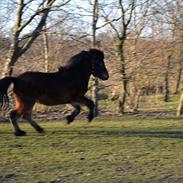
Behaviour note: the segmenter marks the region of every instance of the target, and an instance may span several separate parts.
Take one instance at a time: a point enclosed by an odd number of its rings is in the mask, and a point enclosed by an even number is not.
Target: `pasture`
[[[46,133],[42,135],[38,134],[26,123],[20,123],[21,127],[27,131],[27,136],[21,137],[15,137],[12,133],[12,127],[9,123],[0,124],[0,182],[4,182],[23,183],[27,182],[34,183],[122,183],[157,183],[161,182],[168,183],[179,183],[183,182],[183,120],[180,118],[154,118],[150,117],[146,118],[122,117],[117,118],[103,119],[96,119],[93,123],[88,123],[83,120],[77,120],[72,124],[66,125],[64,121],[50,122],[40,123],[45,128]]]

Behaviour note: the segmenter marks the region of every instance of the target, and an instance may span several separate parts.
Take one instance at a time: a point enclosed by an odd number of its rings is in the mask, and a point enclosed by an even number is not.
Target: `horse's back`
[[[43,94],[43,91],[44,93],[47,87],[48,89],[51,85],[53,89],[53,85],[57,85],[57,78],[56,73],[52,73],[34,72],[26,72],[22,74],[21,74],[17,77],[19,80],[18,84],[15,87],[14,85],[14,90],[15,94],[22,93],[24,94],[22,95],[35,96]]]
[[[30,82],[37,82],[35,83],[39,82],[48,81],[51,79],[57,78],[56,77],[57,73],[50,73],[38,72],[34,72],[28,71],[30,72],[26,72],[24,73],[19,75],[18,78],[25,81]],[[39,84],[41,84],[40,82]]]

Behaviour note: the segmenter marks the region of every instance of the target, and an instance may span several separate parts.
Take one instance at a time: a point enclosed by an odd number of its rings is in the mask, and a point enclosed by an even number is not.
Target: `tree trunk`
[[[121,93],[119,99],[119,106],[118,104],[119,112],[122,114],[124,114],[125,110],[126,99],[127,95],[127,85],[126,70],[125,64],[124,51],[124,41],[123,42],[122,40],[118,46],[118,51],[119,59],[121,66],[120,70],[121,78]]]
[[[141,89],[139,89],[135,92],[134,103],[133,108],[133,112],[134,112],[138,111],[140,99],[141,91]]]
[[[12,43],[10,49],[8,53],[8,58],[5,63],[4,65],[3,74],[2,72],[2,77],[9,76],[11,76],[13,71],[13,67],[17,60],[19,56],[19,50],[20,52],[19,43],[19,39],[20,33],[19,28],[21,24],[22,18],[23,9],[25,5],[24,4],[24,0],[19,0],[18,2],[18,6],[16,14],[16,18],[13,30],[13,38]]]
[[[99,82],[98,84],[98,79],[97,78],[93,78],[93,82],[92,93],[92,100],[94,101],[95,107],[94,112],[96,117],[97,115],[98,117],[99,112],[98,99],[99,98],[98,93],[99,91],[98,86]]]
[[[169,87],[169,74],[170,70],[171,56],[170,57],[169,55],[168,60],[165,76],[165,91],[164,102],[168,102],[169,100],[169,92],[170,94]]]
[[[96,28],[98,20],[98,0],[94,0],[93,3],[93,13],[92,17],[93,15],[92,19],[93,17],[92,22],[92,47],[96,47],[97,46],[96,39],[96,32],[97,28]],[[97,115],[98,117],[99,112],[98,99],[98,95],[99,89],[98,84],[99,86],[98,78],[93,78],[92,81],[92,100],[94,101],[95,107],[94,112],[96,117]]]
[[[176,86],[174,94],[177,94],[179,90],[180,83],[182,74],[182,64],[180,64],[180,67],[178,71],[177,80]]]
[[[18,51],[18,46],[16,45],[12,45],[10,49],[8,54],[8,58],[5,63],[4,66],[2,74],[2,77],[11,76],[13,72],[13,69],[14,65],[16,62],[19,56]]]
[[[177,116],[179,116],[183,114],[183,93],[182,93],[180,98],[177,110]]]
[[[43,36],[43,40],[44,52],[44,60],[45,72],[49,72],[49,65],[48,54],[49,50],[48,43],[48,37],[46,33],[46,26],[44,26]]]

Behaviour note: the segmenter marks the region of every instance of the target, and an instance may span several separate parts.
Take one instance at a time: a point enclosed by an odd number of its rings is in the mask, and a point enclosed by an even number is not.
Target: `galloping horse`
[[[7,93],[8,88],[12,82],[13,84],[13,91],[15,98],[16,105],[15,109],[10,112],[10,120],[14,128],[16,136],[21,136],[26,135],[26,132],[21,130],[17,122],[18,118],[22,117],[23,119],[27,120],[36,131],[40,133],[44,132],[43,128],[38,125],[32,118],[32,110],[35,103],[39,103],[50,106],[54,105],[65,104],[71,104],[74,108],[72,113],[66,117],[68,124],[71,123],[80,112],[81,108],[81,105],[86,105],[89,110],[88,121],[91,121],[94,117],[94,104],[92,100],[88,99],[85,95],[88,89],[88,84],[90,76],[92,75],[102,80],[106,80],[110,77],[104,63],[104,53],[97,49],[91,49],[88,51],[83,51],[71,57],[69,61],[65,65],[60,67],[58,71],[53,73],[31,72],[26,72],[22,74],[17,77],[6,77],[0,80],[0,102],[2,107],[9,103],[9,99]]]

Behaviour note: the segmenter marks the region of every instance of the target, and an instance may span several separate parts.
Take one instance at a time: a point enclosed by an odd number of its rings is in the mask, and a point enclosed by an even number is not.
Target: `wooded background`
[[[93,47],[103,50],[105,54],[105,62],[110,74],[110,79],[106,82],[102,82],[92,78],[89,89],[88,96],[93,98],[97,106],[96,113],[109,114],[123,114],[129,112],[145,111],[152,110],[152,104],[160,104],[164,103],[168,106],[172,96],[176,96],[176,108],[172,109],[168,112],[179,115],[182,114],[183,95],[181,96],[183,85],[182,73],[183,65],[183,4],[182,0],[95,0],[9,0],[0,1],[0,71],[2,77],[11,75],[16,76],[22,72],[29,71],[54,72],[72,56],[82,50],[86,50]]]

